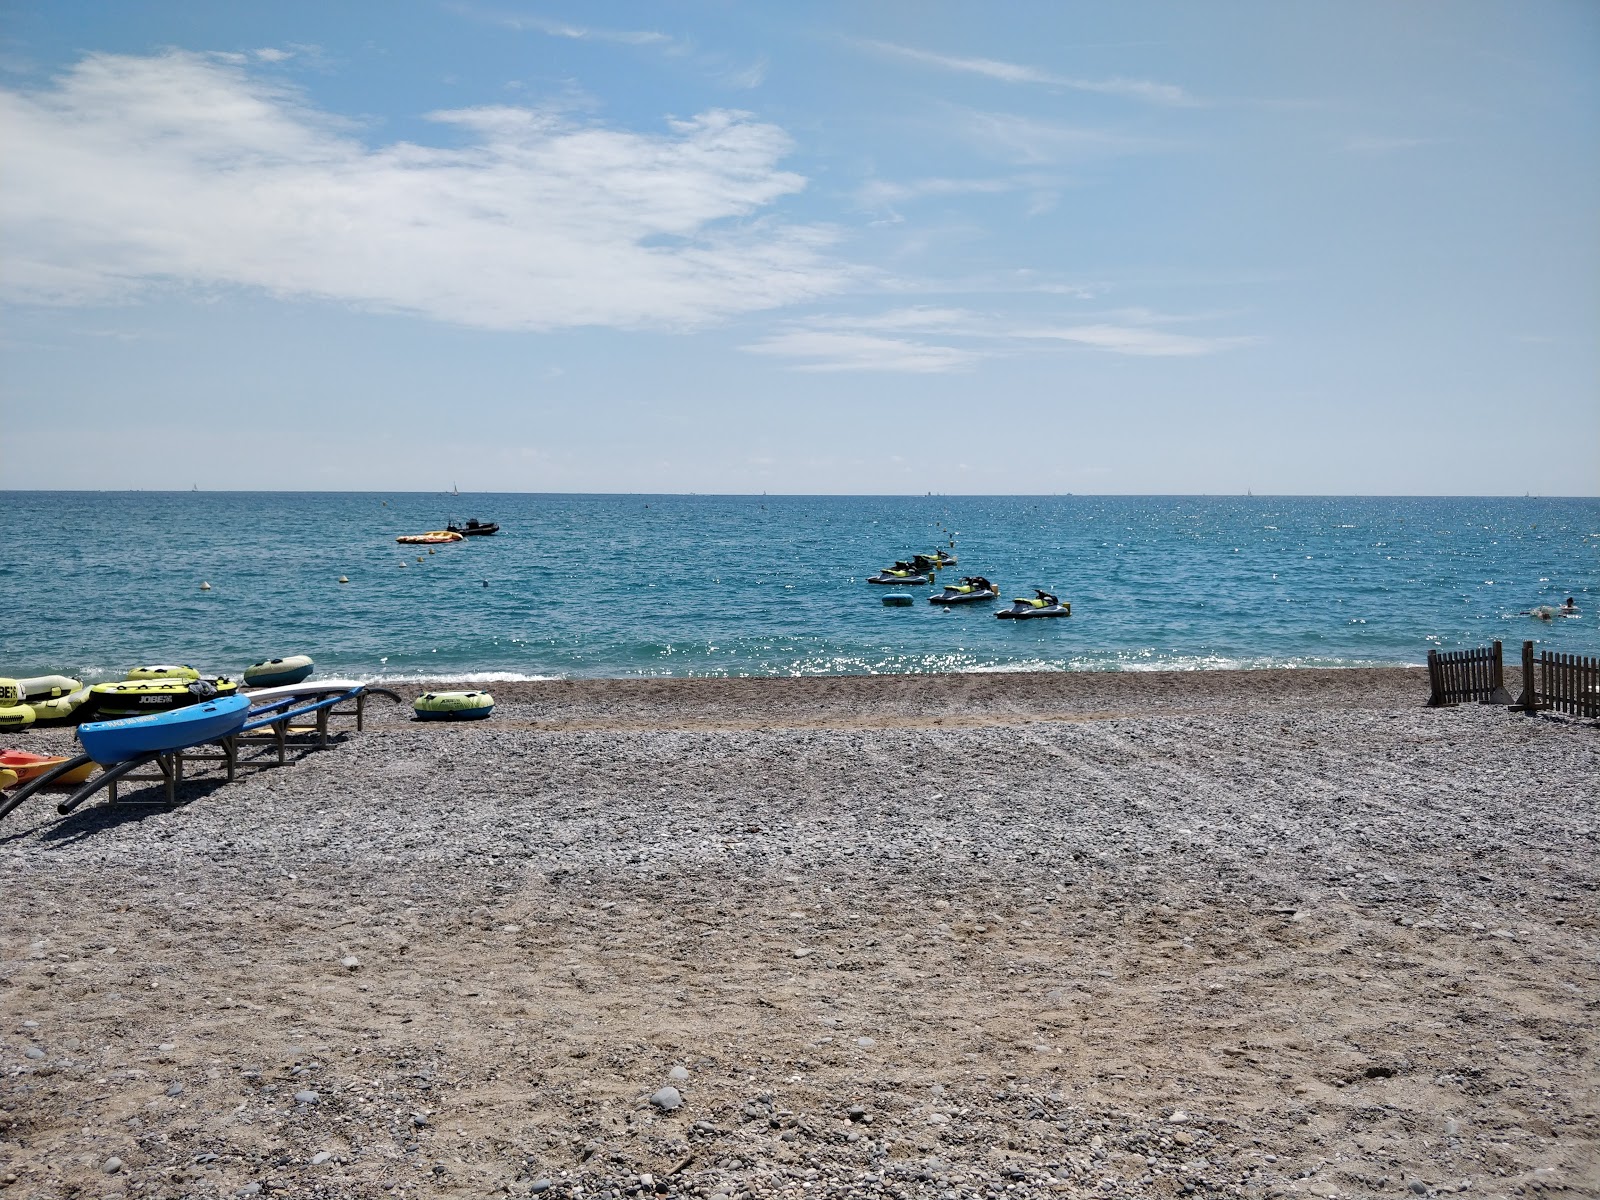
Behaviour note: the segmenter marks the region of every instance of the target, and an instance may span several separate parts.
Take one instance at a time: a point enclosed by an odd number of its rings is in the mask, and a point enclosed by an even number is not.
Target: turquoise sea
[[[119,677],[136,663],[173,660],[228,674],[267,656],[309,652],[323,674],[492,680],[501,678],[773,675],[998,670],[1125,670],[1423,663],[1428,650],[1504,641],[1511,660],[1524,637],[1558,649],[1600,654],[1600,499],[1164,497],[857,497],[351,493],[0,492],[13,540],[0,562],[0,675],[66,674],[92,681]],[[913,608],[888,608],[865,578],[893,560],[953,543],[961,564],[944,578],[975,571],[996,580],[1008,598],[1041,584],[1072,600],[1074,616],[1057,621],[996,621],[994,605],[943,610],[919,599]],[[399,547],[393,538],[472,517],[500,522],[502,533],[437,549]],[[1575,595],[1582,617],[1544,622],[1518,613]]]

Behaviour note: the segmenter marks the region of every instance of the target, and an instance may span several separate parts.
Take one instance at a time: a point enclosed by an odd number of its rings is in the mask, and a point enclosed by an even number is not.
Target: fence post
[[[1521,711],[1530,716],[1537,712],[1538,700],[1534,674],[1534,643],[1530,640],[1524,640],[1522,648],[1522,689],[1517,701],[1512,707],[1513,711]]]
[[[1494,640],[1493,645],[1493,659],[1491,667],[1491,680],[1492,694],[1483,702],[1496,704],[1511,705],[1511,698],[1504,686],[1502,644],[1501,640]]]

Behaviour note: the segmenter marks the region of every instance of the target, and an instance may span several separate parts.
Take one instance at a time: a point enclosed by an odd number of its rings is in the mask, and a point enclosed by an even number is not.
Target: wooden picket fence
[[[1430,690],[1429,707],[1451,706],[1470,701],[1499,704],[1511,704],[1511,698],[1504,688],[1502,643],[1496,640],[1491,647],[1456,651],[1429,651],[1428,660]]]
[[[1586,718],[1600,718],[1600,658],[1542,650],[1535,653],[1533,641],[1524,641],[1522,651],[1523,688],[1514,709],[1533,714],[1541,710],[1550,710]]]

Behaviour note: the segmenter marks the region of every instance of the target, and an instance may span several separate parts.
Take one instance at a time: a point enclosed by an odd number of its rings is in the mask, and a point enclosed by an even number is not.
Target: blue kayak
[[[185,707],[126,719],[86,723],[78,727],[78,738],[93,760],[103,765],[116,763],[148,754],[183,749],[224,738],[237,731],[246,721],[252,703],[247,696],[222,697]]]

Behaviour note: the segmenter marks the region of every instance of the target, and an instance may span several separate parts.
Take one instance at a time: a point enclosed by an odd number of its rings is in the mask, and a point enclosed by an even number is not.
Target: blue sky
[[[1054,3],[974,4],[40,3],[0,4],[0,487],[890,493],[1600,493],[1600,6],[1592,3]]]

